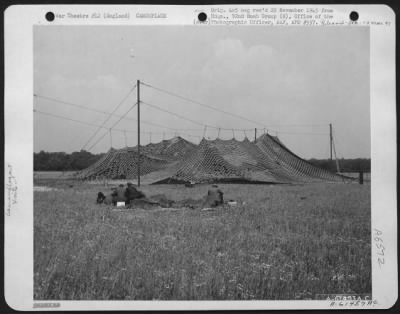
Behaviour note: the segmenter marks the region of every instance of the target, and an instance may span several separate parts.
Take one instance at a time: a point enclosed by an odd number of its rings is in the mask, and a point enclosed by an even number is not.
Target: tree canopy
[[[34,153],[34,171],[68,171],[81,170],[86,168],[97,161],[104,154],[93,154],[84,150],[68,154],[64,152],[49,152],[41,151],[38,153]]]

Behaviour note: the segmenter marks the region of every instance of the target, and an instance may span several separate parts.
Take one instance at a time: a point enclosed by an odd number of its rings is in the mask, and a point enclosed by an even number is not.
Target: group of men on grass
[[[132,200],[137,199],[142,199],[146,197],[144,193],[136,189],[134,185],[133,184],[129,182],[126,187],[122,184],[121,184],[117,187],[112,188],[112,192],[110,196],[112,205],[117,205],[118,202],[124,202],[125,204],[129,204]],[[105,195],[101,192],[99,192],[98,195],[97,199],[97,203],[110,203],[110,202]]]
[[[98,193],[97,200],[98,204],[111,204],[115,206],[120,202],[122,202],[126,205],[132,205],[138,201],[155,205],[162,205],[168,203],[169,205],[173,203],[178,204],[182,203],[181,205],[186,202],[176,202],[172,200],[167,200],[164,196],[162,201],[160,200],[154,200],[148,199],[144,193],[136,188],[132,183],[128,182],[126,188],[122,183],[117,187],[113,188],[111,193],[109,197],[108,197],[101,192]],[[198,200],[199,204],[200,204],[204,207],[216,207],[224,204],[223,196],[223,192],[219,189],[217,185],[212,185],[208,190],[207,194],[203,200]],[[189,202],[194,200],[189,199]]]

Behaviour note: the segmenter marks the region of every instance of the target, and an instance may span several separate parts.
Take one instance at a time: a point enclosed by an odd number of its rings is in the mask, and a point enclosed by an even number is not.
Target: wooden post
[[[257,137],[257,128],[255,128],[255,134],[254,141],[256,141]]]
[[[363,176],[363,171],[360,171],[359,174],[359,184],[363,184],[364,179]]]
[[[333,143],[332,138],[333,140],[332,131],[332,124],[329,124],[330,132],[330,160],[332,160],[332,141]]]
[[[140,186],[140,80],[137,80],[137,129],[138,133],[137,148],[138,157],[137,155],[138,160],[137,161],[137,184],[139,188]]]

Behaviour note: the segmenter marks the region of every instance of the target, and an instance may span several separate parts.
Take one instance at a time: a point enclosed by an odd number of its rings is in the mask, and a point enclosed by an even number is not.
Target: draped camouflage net
[[[155,144],[150,144],[141,148],[140,170],[142,182],[151,183],[182,183],[189,182],[196,183],[229,182],[279,183],[343,182],[352,179],[314,166],[293,153],[276,137],[264,133],[254,142],[250,142],[247,138],[242,141],[234,140],[209,140],[203,139],[198,146],[179,137]],[[112,149],[100,160],[90,167],[78,173],[77,177],[83,179],[108,178],[113,179],[132,179],[137,177],[137,147],[117,150]]]
[[[137,147],[127,147],[119,150],[111,148],[103,157],[90,167],[76,173],[75,177],[79,179],[93,180],[106,178],[109,179],[132,179],[137,178],[137,172],[138,154]],[[140,170],[141,176],[162,170],[182,159],[192,150],[195,149],[196,145],[180,137],[176,137],[170,140],[165,140],[159,143],[154,144],[152,143],[142,147],[140,153]]]
[[[175,174],[160,182],[186,181],[197,182],[245,182],[282,183],[307,182],[319,182],[323,181],[340,182],[347,178],[314,166],[294,154],[281,143],[278,138],[265,134],[258,138],[255,142],[251,142],[247,139],[242,141],[217,139],[212,141],[202,140],[196,150],[185,159],[179,166]]]

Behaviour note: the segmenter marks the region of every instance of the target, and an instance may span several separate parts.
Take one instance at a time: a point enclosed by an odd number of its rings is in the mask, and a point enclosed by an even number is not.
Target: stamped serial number
[[[385,251],[386,249],[384,245],[384,241],[382,236],[383,234],[383,232],[375,228],[374,227],[374,232],[373,239],[375,243],[375,245],[377,249],[377,259],[379,267],[383,267],[381,266],[385,264]]]

